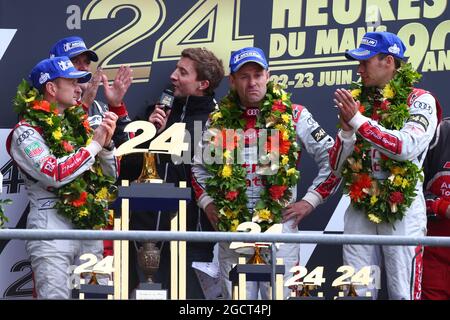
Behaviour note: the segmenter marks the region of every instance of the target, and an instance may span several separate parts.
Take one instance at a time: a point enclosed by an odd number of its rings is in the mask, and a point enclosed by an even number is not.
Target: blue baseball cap
[[[396,35],[392,33],[388,32],[367,32],[362,39],[360,47],[352,50],[348,50],[345,54],[346,58],[350,60],[366,60],[380,53],[388,54],[393,56],[399,59],[404,60],[404,55],[406,48],[404,44],[400,38]]]
[[[230,58],[230,63],[229,65],[230,69],[230,73],[234,73],[238,71],[244,64],[251,62],[257,63],[258,64],[265,69],[268,69],[268,64],[263,51],[259,48],[253,47],[247,47],[233,52]]]
[[[94,51],[90,50],[86,47],[85,43],[81,37],[74,36],[70,37],[67,37],[60,40],[54,44],[50,51],[50,57],[55,57],[66,56],[72,58],[83,53],[87,53],[91,61],[95,62],[99,60],[97,55]]]
[[[32,70],[29,76],[30,82],[31,80],[33,86],[40,91],[42,91],[43,86],[46,82],[51,81],[57,78],[61,78],[78,79],[78,83],[83,83],[87,82],[91,79],[92,73],[83,71],[78,71],[73,65],[70,59],[65,56],[57,57],[45,59],[39,62]]]

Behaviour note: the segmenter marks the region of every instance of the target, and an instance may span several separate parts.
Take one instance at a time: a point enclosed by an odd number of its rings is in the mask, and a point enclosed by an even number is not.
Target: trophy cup
[[[138,183],[162,183],[162,180],[158,175],[156,168],[156,163],[154,154],[148,152],[143,154],[143,166],[140,175],[136,181]]]
[[[152,284],[154,283],[154,274],[158,271],[160,262],[160,249],[156,247],[155,242],[144,242],[142,247],[138,249],[137,253],[139,266],[143,271],[146,278],[147,283]]]
[[[260,249],[260,245],[256,244],[255,243],[254,253],[252,257],[247,261],[247,264],[267,264],[263,257],[261,255]]]

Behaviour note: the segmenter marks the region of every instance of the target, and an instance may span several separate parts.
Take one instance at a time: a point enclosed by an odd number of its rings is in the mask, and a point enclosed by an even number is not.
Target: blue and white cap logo
[[[247,47],[234,52],[233,52],[230,58],[230,62],[229,66],[230,68],[230,72],[233,73],[237,72],[243,65],[247,63],[252,62],[259,64],[263,69],[268,69],[268,64],[263,51],[259,48],[253,47]]]
[[[369,59],[374,56],[381,53],[391,55],[397,59],[404,60],[404,55],[406,48],[404,44],[398,36],[392,33],[388,32],[367,32],[364,36],[359,47],[355,49],[347,51],[345,55],[347,59],[352,60],[365,60]]]

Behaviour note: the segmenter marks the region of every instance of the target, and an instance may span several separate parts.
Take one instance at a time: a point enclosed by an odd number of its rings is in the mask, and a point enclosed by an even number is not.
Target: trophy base
[[[140,300],[167,300],[167,290],[163,289],[160,283],[140,283],[138,287],[134,290],[133,291],[131,295],[131,299]]]

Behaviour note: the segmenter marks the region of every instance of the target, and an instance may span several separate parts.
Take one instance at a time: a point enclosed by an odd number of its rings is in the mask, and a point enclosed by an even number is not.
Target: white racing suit
[[[330,164],[336,175],[340,175],[344,162],[352,154],[356,138],[355,132],[372,145],[370,153],[374,178],[381,180],[385,179],[391,174],[381,171],[379,161],[382,153],[389,158],[399,161],[410,160],[420,168],[436,129],[438,118],[435,98],[429,93],[419,89],[415,89],[408,99],[410,117],[401,130],[390,130],[386,129],[373,120],[362,115],[358,112],[349,123],[356,132],[339,131],[334,147],[330,151]],[[389,298],[397,300],[402,299],[414,299],[419,294],[422,265],[422,248],[409,246],[392,246],[358,245],[343,245],[343,259],[344,265],[350,265],[355,268],[355,272],[366,266],[380,266],[383,258],[386,273]],[[416,186],[417,195],[412,204],[407,210],[404,218],[393,225],[386,223],[375,224],[369,221],[365,214],[350,205],[346,211],[344,219],[344,234],[426,236],[426,207],[422,187],[422,183],[419,179]],[[372,297],[377,298],[377,290],[373,288],[357,288],[358,295],[365,295],[366,291],[371,291]]]
[[[108,151],[100,146],[97,142],[93,141],[87,146],[73,151],[70,155],[58,158],[52,155],[50,150],[40,132],[40,128],[33,127],[24,121],[20,121],[10,134],[7,141],[8,152],[19,168],[24,177],[26,189],[30,200],[30,210],[27,220],[27,229],[63,229],[73,229],[72,223],[65,217],[59,214],[54,207],[58,199],[52,191],[69,183],[89,169],[94,164],[95,156],[99,157],[101,166],[104,174],[117,178],[119,167],[118,161],[113,154],[114,150]],[[71,266],[76,264],[76,258],[85,253],[94,253],[100,260],[103,255],[103,242],[99,240],[28,240],[25,245],[31,261],[37,297],[41,299],[66,299],[71,298],[70,273]]]
[[[333,140],[318,124],[307,109],[299,105],[293,105],[293,118],[298,140],[314,159],[319,168],[319,172],[303,198],[315,207],[323,202],[333,192],[341,181],[331,173],[328,160],[328,150],[333,146]],[[251,139],[255,139],[256,135],[251,136],[245,134],[245,146],[242,151],[245,162],[244,166],[247,170],[247,185],[248,209],[253,213],[255,205],[259,198],[263,187],[261,177],[256,172],[257,162],[253,163],[248,159],[257,159],[257,144],[251,143]],[[195,154],[192,169],[192,183],[199,206],[204,210],[213,200],[206,192],[206,179],[211,176],[204,167],[202,157],[204,149],[209,147],[207,143],[201,142]],[[231,299],[231,283],[229,279],[229,273],[233,265],[238,262],[238,255],[234,250],[230,250],[228,242],[219,243],[219,254],[220,274],[222,282],[222,294],[224,299]],[[285,269],[284,281],[288,279],[293,275],[288,271],[299,262],[299,244],[295,243],[280,244],[276,252],[276,258],[283,258]],[[258,293],[262,299],[270,299],[269,282],[247,282],[247,299],[258,299]],[[243,117],[248,121],[245,130],[254,128],[259,109],[246,109]],[[291,220],[283,224],[283,233],[298,233],[298,227],[293,228]],[[285,299],[290,296],[290,289],[285,286],[284,295]],[[296,202],[296,187],[292,189],[293,197],[292,202]],[[205,131],[210,127],[208,121]]]

